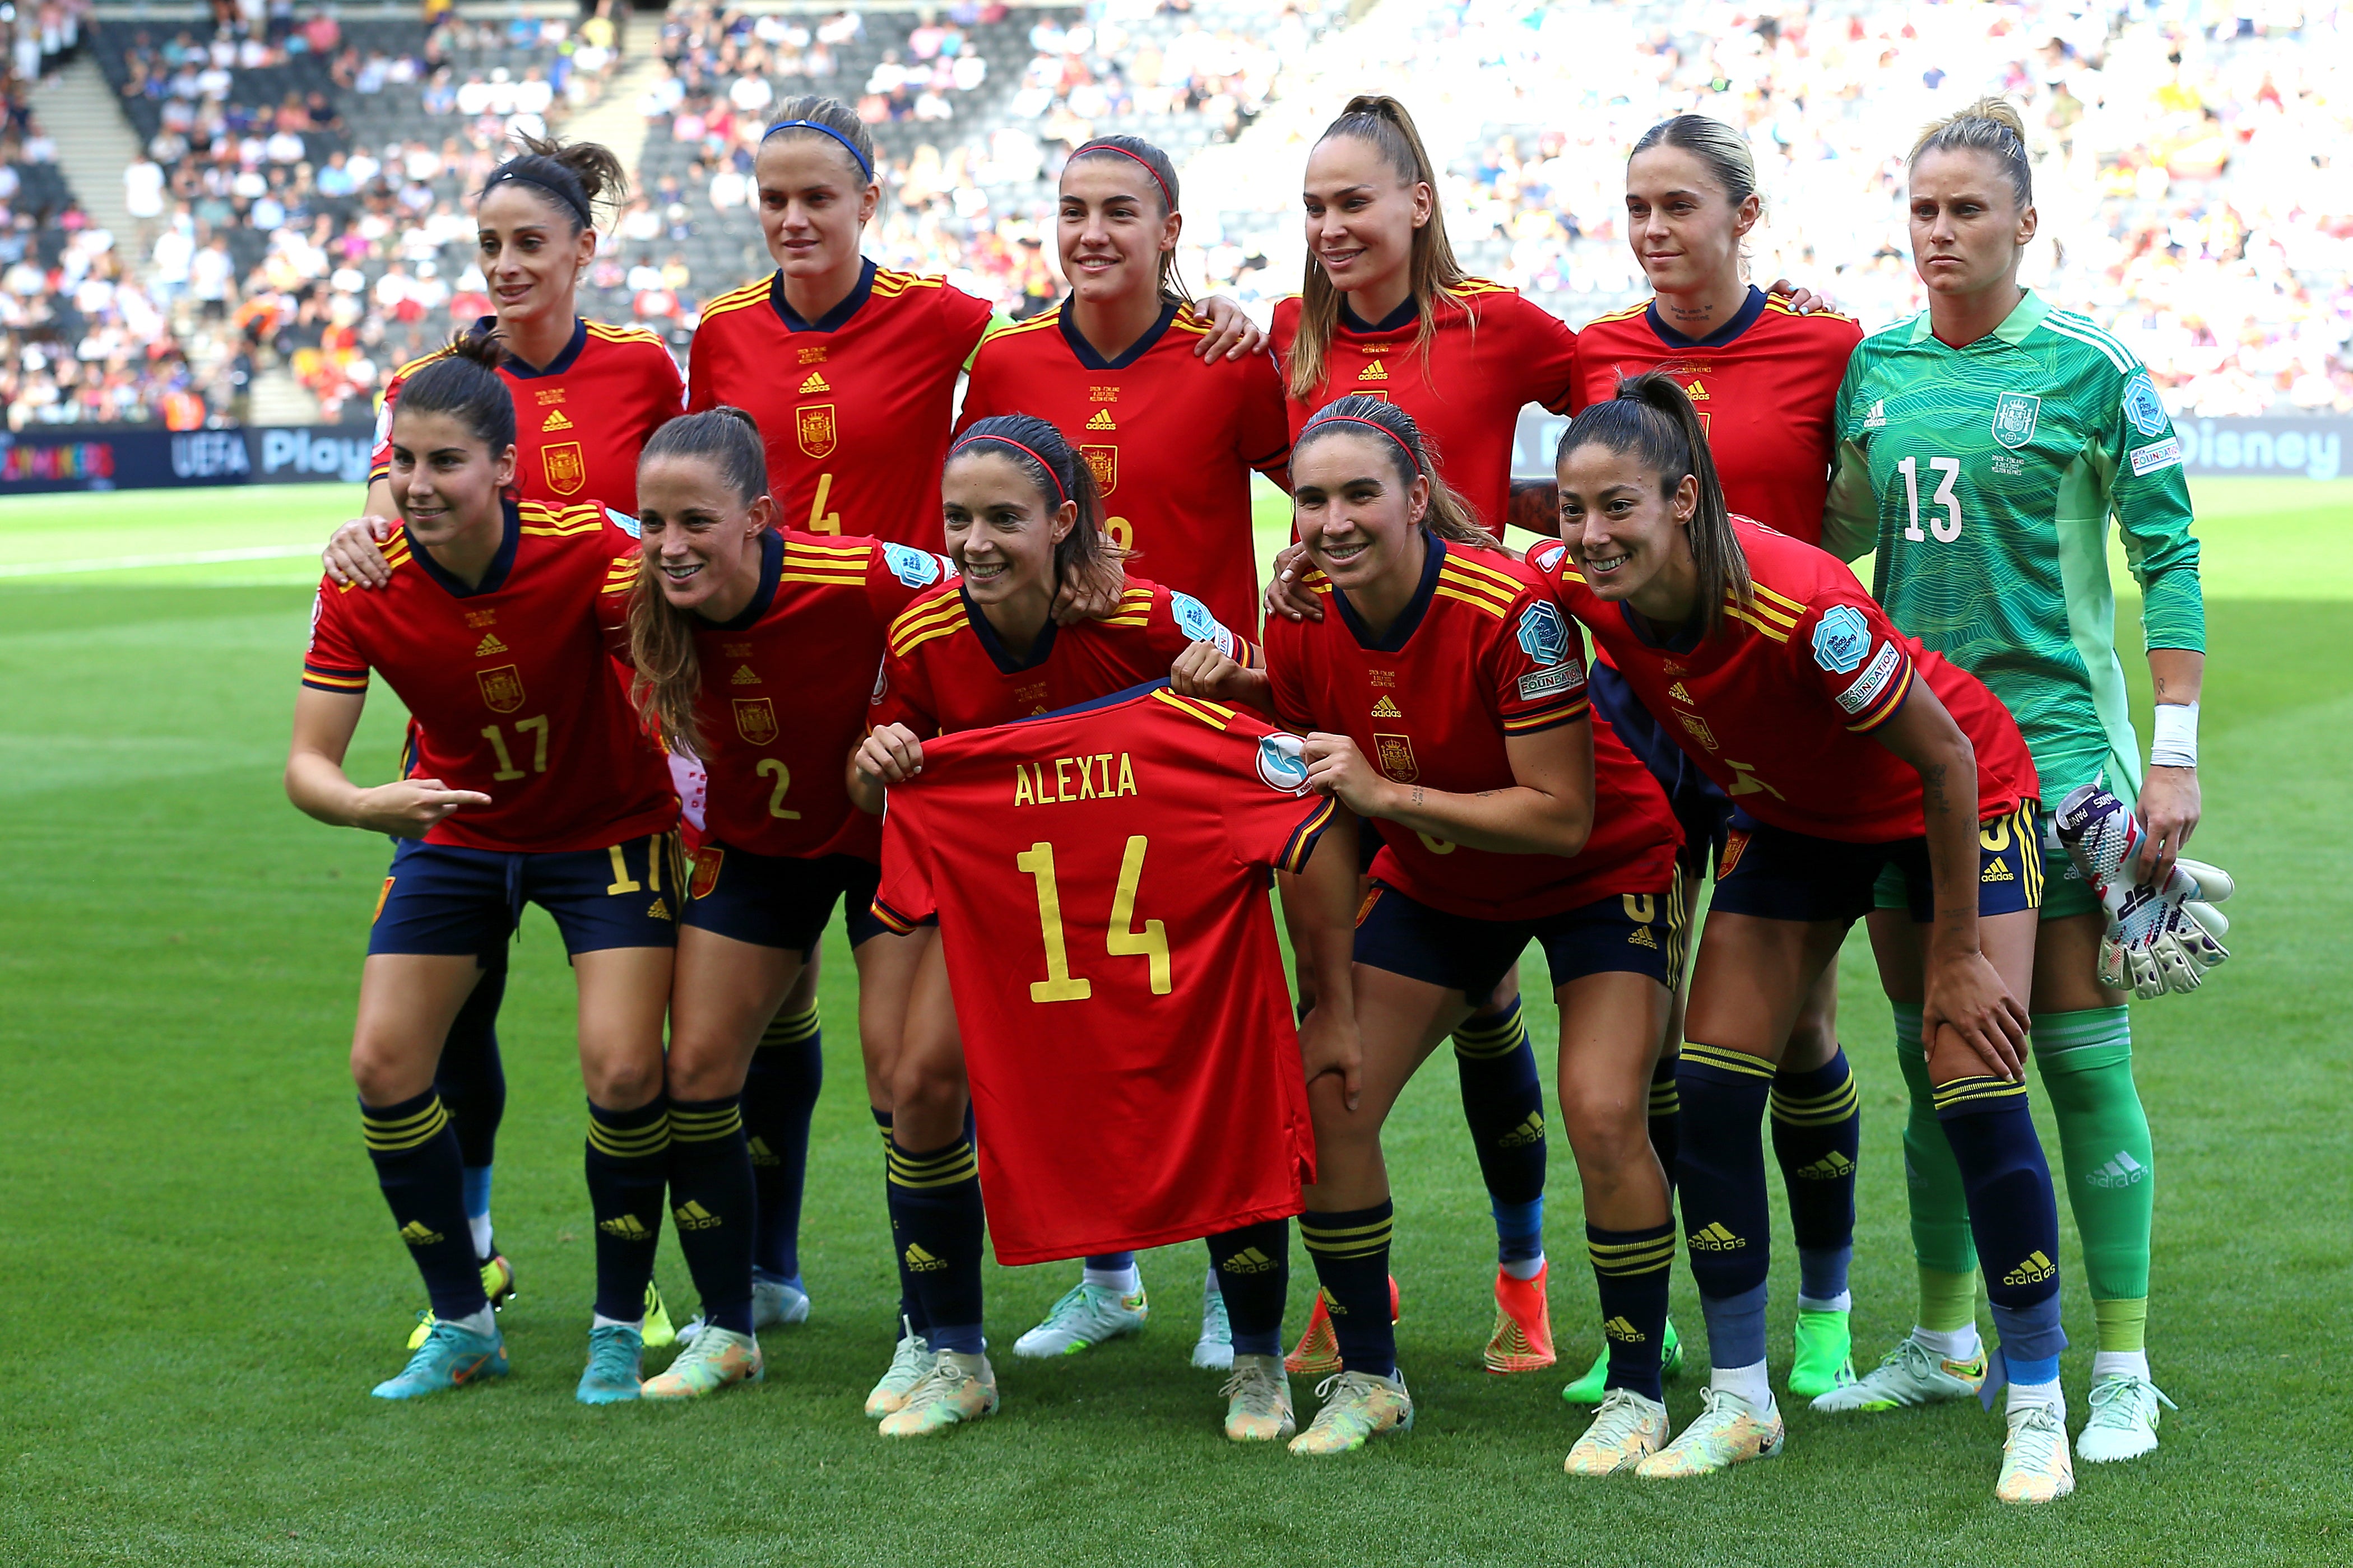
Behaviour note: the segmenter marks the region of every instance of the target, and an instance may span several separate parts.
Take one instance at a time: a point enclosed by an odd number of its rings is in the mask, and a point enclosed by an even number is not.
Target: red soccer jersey
[[[1702,339],[1688,339],[1663,323],[1653,302],[1599,318],[1578,332],[1577,407],[1611,398],[1620,379],[1657,369],[1673,374],[1698,411],[1731,509],[1809,544],[1819,541],[1835,437],[1832,417],[1835,397],[1861,328],[1852,318],[1824,311],[1804,316],[1752,287],[1747,305],[1722,329]]]
[[[865,731],[888,626],[917,593],[955,574],[944,558],[870,539],[770,532],[764,537],[760,586],[744,612],[727,623],[702,623],[695,636],[703,687],[698,708],[702,761],[708,780],[702,832],[707,837],[761,855],[803,858],[837,854],[879,858],[880,823],[850,803],[845,785],[846,761]],[[607,638],[627,649],[627,606],[638,573],[617,571],[599,599]]]
[[[469,590],[399,532],[385,549],[392,580],[369,592],[324,581],[319,592],[301,683],[321,690],[364,694],[372,669],[381,672],[412,715],[413,777],[438,777],[447,788],[482,791],[492,805],[461,809],[427,830],[426,842],[493,850],[543,852],[598,848],[674,826],[679,808],[662,757],[645,736],[611,672],[597,619],[596,602],[613,572],[636,570],[637,548],[594,501],[565,507],[510,501],[501,548],[479,586]]]
[[[1582,642],[1534,574],[1506,555],[1445,545],[1432,538],[1419,594],[1385,636],[1376,640],[1321,572],[1310,572],[1304,584],[1327,600],[1322,622],[1269,621],[1267,659],[1278,720],[1291,729],[1346,734],[1387,778],[1458,794],[1513,784],[1506,738],[1589,718],[1594,723],[1596,795],[1592,832],[1585,850],[1575,858],[1498,853],[1460,846],[1386,823],[1372,874],[1419,901],[1454,914],[1507,921],[1556,913],[1615,894],[1664,892],[1671,882],[1681,832],[1657,784],[1588,704]]]
[[[981,1179],[998,1261],[1009,1265],[1171,1244],[1301,1212],[1301,1180],[1313,1179],[1314,1133],[1268,893],[1268,867],[1299,870],[1335,809],[1328,799],[1296,794],[1305,779],[1295,744],[1236,710],[1157,690],[1100,706],[948,738],[927,747],[924,772],[892,790],[876,915],[900,931],[937,912],[978,1127]]]
[[[1628,607],[1595,596],[1556,541],[1533,551],[1528,563],[1553,583],[1563,605],[1588,626],[1646,709],[1733,801],[1759,822],[1842,842],[1880,843],[1916,837],[1926,832],[1917,772],[1870,736],[1898,711],[1918,680],[1936,694],[1976,749],[1979,820],[2007,813],[2039,794],[2034,766],[2011,716],[1981,683],[1895,628],[1841,562],[1744,518],[1734,519],[1755,587],[1752,610],[1728,601],[1723,627],[1704,641],[1656,642],[1639,629]]]
[[[559,506],[584,495],[597,497],[627,512],[635,513],[637,468],[642,446],[655,429],[682,411],[684,388],[674,360],[658,334],[643,328],[609,326],[582,321],[565,350],[543,370],[535,370],[508,355],[500,368],[516,405],[517,488],[523,498]],[[444,350],[405,364],[385,386],[378,415],[370,481],[388,477],[391,460],[390,428],[395,405],[406,380],[448,353]],[[474,330],[486,332],[496,323],[485,317]]]
[[[688,406],[696,412],[727,403],[752,413],[765,435],[773,490],[785,525],[818,534],[858,533],[937,552],[944,542],[938,477],[946,448],[956,379],[989,325],[990,306],[934,278],[880,268],[869,260],[857,288],[822,320],[805,321],[786,304],[780,271],[722,295],[704,305],[689,355]]]
[[[1227,626],[1251,631],[1260,621],[1250,510],[1250,470],[1276,473],[1287,458],[1290,437],[1279,374],[1270,355],[1206,364],[1192,352],[1210,327],[1188,307],[1168,306],[1155,327],[1115,360],[1106,360],[1079,334],[1067,302],[987,340],[974,360],[957,428],[987,416],[1019,413],[1042,417],[1060,428],[1087,458],[1105,500],[1113,542],[1140,552],[1140,565],[1155,578],[1198,596]]]
[[[1311,398],[1287,400],[1293,438],[1315,411],[1338,396],[1359,394],[1379,396],[1405,409],[1434,447],[1444,479],[1475,508],[1480,521],[1500,534],[1507,511],[1513,448],[1518,411],[1530,402],[1559,413],[1568,409],[1576,370],[1577,335],[1566,324],[1512,289],[1479,279],[1462,285],[1463,304],[1440,307],[1426,364],[1417,339],[1419,319],[1410,301],[1394,318],[1375,327],[1357,321],[1344,309],[1326,355],[1324,379]],[[1302,301],[1293,296],[1277,302],[1271,331],[1271,344],[1286,367],[1298,332]]]
[[[1026,658],[1017,659],[1004,648],[982,613],[954,583],[923,594],[891,626],[883,679],[876,689],[872,724],[902,723],[924,738],[1041,715],[1166,677],[1176,658],[1191,641],[1213,642],[1239,662],[1252,663],[1248,642],[1226,630],[1198,600],[1132,576],[1113,616],[1064,627],[1050,622]]]

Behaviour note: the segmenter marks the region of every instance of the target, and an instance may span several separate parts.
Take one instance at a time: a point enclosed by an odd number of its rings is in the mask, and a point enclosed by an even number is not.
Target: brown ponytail
[[[515,133],[522,152],[497,167],[478,195],[483,197],[503,184],[519,183],[532,186],[567,217],[575,235],[594,226],[594,207],[601,202],[611,207],[626,198],[628,184],[626,172],[617,154],[598,142],[565,143],[556,138]]]
[[[1577,447],[1598,443],[1615,454],[1630,454],[1659,477],[1662,498],[1672,497],[1686,475],[1695,479],[1698,504],[1686,527],[1698,579],[1698,612],[1703,637],[1712,635],[1723,623],[1727,601],[1748,612],[1754,608],[1754,590],[1744,551],[1734,529],[1703,425],[1686,395],[1671,375],[1653,371],[1621,380],[1613,398],[1590,405],[1575,417],[1561,437],[1556,454],[1556,469]]]
[[[630,698],[638,711],[651,721],[664,743],[677,752],[699,756],[700,738],[696,710],[702,687],[695,630],[704,623],[694,613],[671,605],[650,574],[641,568],[628,601],[627,618],[633,669]],[[765,445],[755,420],[743,409],[723,405],[672,418],[656,430],[641,449],[640,468],[658,458],[691,458],[705,460],[740,504],[749,505],[769,492]]]
[[[1440,540],[1472,548],[1502,550],[1500,540],[1481,526],[1470,503],[1445,483],[1438,468],[1436,450],[1407,412],[1384,399],[1352,394],[1325,405],[1308,420],[1293,447],[1293,458],[1316,440],[1335,435],[1359,434],[1383,449],[1403,486],[1409,489],[1416,478],[1428,480],[1430,499],[1419,524]],[[1388,438],[1364,431],[1366,424],[1376,426]]]
[[[1409,291],[1419,315],[1415,342],[1426,367],[1436,331],[1435,310],[1440,302],[1461,303],[1460,287],[1470,279],[1452,251],[1439,202],[1439,174],[1410,116],[1399,100],[1388,95],[1368,94],[1353,97],[1318,142],[1346,135],[1376,148],[1401,182],[1428,185],[1432,202],[1429,222],[1413,233],[1409,268]],[[1315,395],[1323,384],[1329,345],[1337,324],[1342,295],[1311,252],[1305,262],[1301,315],[1296,336],[1289,351],[1288,383],[1292,397],[1303,400]]]

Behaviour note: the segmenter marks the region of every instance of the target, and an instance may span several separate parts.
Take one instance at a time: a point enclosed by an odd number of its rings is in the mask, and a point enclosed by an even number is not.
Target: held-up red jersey
[[[984,417],[1018,413],[1041,417],[1057,426],[1087,459],[1106,502],[1107,530],[1115,544],[1139,552],[1141,566],[1155,578],[1196,595],[1229,627],[1256,628],[1259,601],[1250,510],[1250,470],[1277,474],[1288,456],[1290,436],[1279,373],[1269,354],[1207,364],[1193,351],[1211,329],[1190,307],[1170,303],[1154,327],[1115,360],[1106,360],[1078,331],[1068,301],[985,341],[973,361],[957,429]]]
[[[937,552],[944,543],[939,487],[957,377],[988,327],[991,307],[936,278],[885,269],[867,260],[857,288],[821,320],[805,321],[786,302],[781,271],[722,295],[704,305],[689,355],[688,405],[693,412],[730,404],[754,415],[765,436],[773,491],[785,526],[818,534],[863,534]]]
[[[1341,395],[1377,395],[1403,408],[1434,446],[1444,479],[1475,508],[1480,522],[1500,534],[1507,510],[1515,422],[1522,405],[1533,402],[1555,412],[1567,412],[1574,387],[1577,339],[1566,324],[1509,287],[1473,278],[1460,288],[1462,303],[1440,305],[1426,365],[1417,341],[1419,318],[1410,300],[1389,320],[1375,326],[1360,322],[1344,305],[1326,356],[1324,379],[1312,397],[1286,402],[1293,439],[1316,410]],[[1278,357],[1286,366],[1299,330],[1302,300],[1293,296],[1276,302],[1270,335]]]
[[[1575,858],[1497,853],[1449,843],[1387,823],[1371,874],[1420,902],[1451,913],[1485,920],[1525,919],[1556,913],[1616,894],[1664,892],[1671,881],[1681,832],[1657,784],[1588,705],[1581,640],[1534,574],[1504,554],[1451,547],[1431,537],[1419,591],[1385,637],[1375,639],[1322,572],[1310,572],[1304,584],[1327,601],[1321,623],[1270,619],[1266,654],[1278,721],[1291,729],[1345,734],[1388,779],[1463,794],[1513,784],[1506,739],[1589,718],[1594,726],[1595,818],[1587,847]]]
[[[644,443],[658,426],[682,412],[684,387],[674,359],[658,333],[639,327],[617,327],[581,321],[565,350],[542,370],[507,355],[499,369],[513,397],[516,416],[517,488],[524,498],[561,507],[585,494],[634,514],[638,460]],[[394,410],[405,381],[448,353],[446,349],[405,364],[386,385],[379,409],[370,482],[388,477],[391,461],[390,426]],[[484,317],[473,330],[487,334],[495,325],[495,318]]]
[[[1197,599],[1133,576],[1111,616],[1063,627],[1050,621],[1026,658],[1017,659],[1003,647],[980,608],[965,596],[960,584],[948,583],[923,594],[892,625],[882,679],[876,688],[871,723],[902,723],[923,739],[1045,714],[1166,677],[1176,658],[1192,642],[1211,642],[1240,664],[1254,663],[1248,642],[1227,630]]]
[[[1233,710],[1155,689],[1064,713],[947,738],[927,746],[923,773],[892,788],[876,915],[901,932],[936,911],[981,1137],[980,1174],[998,1260],[1008,1265],[1165,1245],[1299,1213],[1314,1157],[1312,1125],[1267,889],[1269,868],[1301,869],[1335,808],[1329,799],[1297,794],[1306,777],[1296,742]]]
[[[1835,440],[1832,415],[1838,388],[1861,331],[1854,319],[1822,310],[1804,316],[1752,286],[1746,306],[1719,330],[1701,339],[1686,338],[1662,321],[1654,301],[1599,318],[1578,333],[1577,407],[1612,398],[1620,379],[1657,369],[1672,374],[1691,398],[1701,419],[1731,510],[1810,544],[1819,541]]]
[[[843,781],[847,757],[864,733],[888,626],[919,592],[955,575],[944,558],[870,539],[771,531],[763,537],[760,584],[746,610],[730,622],[700,624],[695,635],[702,683],[698,712],[702,765],[708,776],[702,836],[760,855],[806,858],[838,853],[879,859],[880,822],[852,805]],[[638,574],[617,564],[598,604],[609,646],[626,656],[628,603]]]
[[[1817,548],[1736,516],[1754,586],[1754,607],[1745,611],[1727,597],[1725,623],[1712,637],[1660,644],[1640,630],[1628,607],[1595,595],[1556,541],[1533,551],[1528,563],[1552,583],[1563,605],[1588,626],[1646,709],[1737,806],[1773,826],[1842,842],[1883,843],[1920,837],[1926,830],[1919,778],[1914,768],[1871,737],[1903,707],[1917,681],[1940,699],[1976,750],[1979,820],[2008,813],[2039,794],[2035,769],[2012,717],[1981,683],[1895,628],[1843,563]]]
[[[385,549],[391,581],[372,591],[322,582],[301,684],[321,690],[364,695],[371,668],[381,673],[410,711],[415,758],[408,776],[438,778],[447,788],[483,792],[492,804],[459,810],[427,830],[425,842],[500,851],[550,852],[599,848],[674,826],[679,809],[663,758],[648,741],[610,671],[595,605],[613,572],[636,569],[637,545],[593,501],[562,508],[509,501],[502,545],[479,586],[469,590],[400,531]]]

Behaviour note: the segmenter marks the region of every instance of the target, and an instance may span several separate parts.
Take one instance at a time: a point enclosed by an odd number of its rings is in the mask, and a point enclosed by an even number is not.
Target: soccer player
[[[690,351],[689,407],[701,410],[725,402],[748,409],[764,429],[781,524],[813,533],[861,533],[935,551],[941,543],[937,479],[947,446],[955,384],[993,322],[990,306],[937,278],[881,268],[860,253],[860,236],[881,199],[871,133],[850,109],[830,97],[802,96],[786,100],[759,145],[754,165],[762,234],[777,270],[706,302]],[[1193,345],[1205,358],[1263,342],[1229,302],[1221,300],[1226,327]]]
[[[1268,353],[1204,360],[1191,351],[1210,331],[1174,270],[1180,224],[1176,172],[1164,152],[1133,136],[1091,141],[1071,155],[1060,177],[1059,251],[1071,290],[1055,308],[990,336],[974,356],[958,428],[1014,411],[1035,415],[1074,435],[1111,515],[1104,525],[1113,545],[1139,555],[1154,579],[1194,595],[1223,625],[1254,629],[1260,615],[1249,483],[1253,468],[1280,479],[1290,439],[1278,370]],[[1147,1297],[1131,1255],[1089,1257],[1080,1283],[1014,1346],[1020,1356],[1061,1356],[1142,1329],[1148,1315]],[[1203,1326],[1193,1354],[1196,1364],[1221,1369],[1231,1364],[1230,1332],[1212,1272],[1205,1288]]]
[[[594,500],[562,508],[508,499],[517,468],[515,410],[491,341],[476,334],[411,378],[391,428],[390,494],[403,519],[387,585],[371,594],[322,583],[296,710],[286,785],[295,805],[321,820],[400,837],[373,921],[352,1056],[367,1143],[397,1227],[425,1279],[434,1322],[403,1372],[374,1390],[380,1398],[412,1398],[505,1373],[508,1363],[466,1226],[462,1153],[432,1077],[451,1022],[506,944],[523,900],[538,901],[555,919],[578,978],[580,1055],[588,1098],[587,1173],[596,1249],[596,1300],[579,1401],[597,1405],[638,1397],[644,1306],[660,1220],[670,1130],[662,1084],[662,1037],[683,868],[675,831],[678,809],[659,755],[643,736],[608,667],[595,619],[595,599],[625,538]],[[416,724],[406,777],[369,790],[351,783],[342,765],[364,705],[371,668],[385,675]]]
[[[596,253],[595,215],[625,198],[628,183],[617,156],[602,145],[522,136],[522,152],[497,167],[477,198],[478,256],[495,309],[471,329],[500,342],[499,370],[518,408],[516,489],[522,498],[559,508],[591,495],[627,512],[634,509],[638,453],[651,431],[681,411],[685,389],[675,362],[658,334],[642,328],[586,321],[577,314],[576,287]],[[458,1132],[466,1171],[468,1222],[492,1301],[501,1307],[514,1288],[514,1269],[495,1245],[490,1212],[496,1135],[504,1109],[505,1087],[495,1027],[506,978],[501,952],[460,1008],[437,1071],[436,1087]],[[399,523],[391,490],[390,420],[409,379],[449,353],[443,349],[402,367],[387,383],[381,407],[364,516],[340,528],[325,550],[326,571],[337,586],[384,587],[392,575],[383,550]],[[658,1348],[671,1338],[666,1311],[656,1297],[648,1303],[648,1342]],[[420,1344],[430,1324],[420,1320],[410,1346]]]
[[[1387,95],[1354,97],[1311,150],[1303,183],[1307,248],[1303,295],[1277,302],[1271,325],[1294,440],[1314,413],[1343,395],[1369,395],[1406,410],[1442,463],[1446,479],[1466,501],[1473,525],[1497,531],[1512,517],[1510,464],[1514,420],[1525,403],[1567,412],[1574,391],[1576,333],[1513,289],[1468,275],[1454,257],[1438,200],[1436,169],[1405,106]],[[1494,1215],[1498,1247],[1495,1323],[1484,1357],[1494,1373],[1533,1372],[1553,1364],[1542,1220],[1546,1152],[1541,1084],[1521,1012],[1515,964],[1498,976],[1497,995],[1482,998],[1454,1042],[1464,1110]],[[1300,1373],[1329,1372],[1339,1364],[1331,1323],[1321,1299],[1292,1362]],[[1548,493],[1529,504],[1548,511]]]
[[[893,623],[870,733],[851,762],[849,789],[861,806],[880,814],[889,787],[920,770],[924,739],[1050,712],[1164,676],[1188,644],[1206,641],[1245,664],[1253,653],[1191,596],[1132,578],[1109,616],[1060,626],[1051,613],[1061,583],[1092,573],[1113,548],[1103,535],[1103,503],[1090,466],[1046,420],[1003,415],[970,426],[952,447],[941,479],[946,542],[962,578],[922,595]],[[889,1186],[894,1241],[929,1321],[930,1366],[912,1387],[879,1386],[868,1407],[885,1406],[884,1436],[925,1436],[993,1412],[997,1394],[982,1342],[982,1211],[960,1043],[950,1009],[919,1015],[912,1003],[893,1078]],[[1287,1226],[1278,1220],[1210,1239],[1234,1348],[1228,1433],[1238,1439],[1273,1438],[1290,1421],[1288,1392],[1276,1362],[1287,1269]],[[924,972],[937,979],[937,955],[927,947]]]
[[[1672,1241],[1667,1187],[1644,1124],[1651,1062],[1666,1021],[1684,937],[1674,867],[1678,833],[1659,786],[1605,727],[1589,724],[1580,642],[1536,575],[1504,553],[1436,475],[1410,416],[1380,399],[1349,395],[1322,409],[1296,438],[1292,463],[1297,529],[1335,613],[1311,623],[1274,619],[1263,676],[1190,653],[1180,679],[1207,667],[1306,738],[1307,784],[1388,827],[1353,938],[1353,1013],[1362,1044],[1362,1096],[1327,1076],[1311,1085],[1319,1166],[1302,1221],[1343,1363],[1294,1453],[1338,1453],[1413,1423],[1413,1402],[1396,1359],[1387,1268],[1393,1213],[1379,1138],[1387,1113],[1420,1062],[1485,999],[1532,938],[1545,947],[1563,1021],[1558,1084],[1586,1198],[1588,1240],[1609,1336],[1618,1346],[1610,1385],[1657,1403]],[[1603,1472],[1622,1460],[1583,1444],[1570,1468]]]
[[[1982,679],[2017,717],[2042,780],[2045,806],[2093,783],[2137,803],[2147,841],[2137,871],[2158,887],[2200,818],[2195,733],[2204,664],[2204,614],[2180,446],[2147,373],[2116,337],[2019,284],[2020,258],[2037,228],[2030,164],[2015,110],[1991,99],[1928,127],[1910,156],[1910,237],[1929,309],[1864,341],[1838,395],[1838,468],[1825,524],[1826,543],[1846,557],[1876,549],[1874,592],[1899,626]],[[2154,1448],[2161,1394],[2151,1381],[2145,1343],[2155,1157],[2133,1076],[2126,994],[2098,984],[2096,958],[2105,923],[2098,900],[2058,847],[2048,810],[2012,858],[2049,868],[2030,1001],[2034,1052],[2052,1100],[2097,1327],[2089,1416],[2076,1447],[2087,1461],[2125,1460]],[[1917,1327],[1862,1383],[1824,1397],[1824,1408],[1882,1409],[1969,1394],[1982,1376],[1974,1309],[1977,1260],[1961,1221],[1963,1192],[1952,1162],[1922,1133],[1927,1115],[1917,994],[1898,1000],[1897,1044],[1914,1097],[1907,1146],[1921,1288]],[[2155,734],[2144,773],[2116,646],[2105,541],[2112,515],[2143,598],[2143,632],[2156,695]]]
[[[1651,711],[1673,713],[1679,742],[1737,805],[1696,962],[1676,1083],[1683,1124],[1677,1181],[1691,1264],[1703,1298],[1713,1371],[1700,1416],[1669,1445],[1664,1406],[1618,1409],[1641,1476],[1687,1478],[1780,1453],[1785,1429],[1766,1375],[1764,1329],[1770,1247],[1759,1127],[1797,1009],[1889,869],[1905,890],[1910,921],[1880,949],[1886,988],[1920,1000],[1936,1112],[1965,1185],[1968,1217],[1986,1263],[2010,1392],[1999,1499],[2047,1501],[2073,1487],[2060,1385],[2056,1201],[2027,1103],[2021,1068],[2025,993],[2034,963],[2039,866],[2018,863],[2017,836],[2031,819],[2037,777],[2016,725],[1982,685],[1900,633],[1832,556],[1728,513],[1694,408],[1672,377],[1639,375],[1573,420],[1557,451],[1564,540],[1531,555]]]
[[[822,538],[776,530],[761,433],[745,412],[724,407],[672,419],[646,443],[637,488],[641,552],[604,584],[599,606],[607,635],[625,644],[634,670],[633,696],[670,750],[702,758],[708,777],[704,830],[680,935],[666,1079],[670,1102],[670,1204],[703,1309],[686,1352],[644,1387],[645,1398],[692,1398],[765,1375],[756,1325],[755,1214],[754,1166],[740,1104],[751,1061],[841,900],[864,996],[905,989],[918,946],[884,931],[871,912],[880,846],[875,819],[853,808],[843,787],[841,761],[862,736],[887,626],[913,597],[947,574],[939,557],[854,536]]]
[[[1353,1048],[1345,973],[1294,1037],[1267,891],[1269,868],[1280,870],[1289,897],[1334,805],[1303,795],[1299,742],[1227,706],[1175,696],[1163,680],[1051,715],[925,742],[921,773],[892,785],[878,914],[902,931],[937,910],[943,964],[924,979],[951,985],[977,1115],[987,1130],[977,1149],[999,1261],[1039,1261],[1108,1244],[1140,1247],[1210,1233],[1231,1270],[1267,1283],[1236,1309],[1280,1308],[1283,1233],[1314,1161],[1303,1071],[1346,1070]],[[1267,1318],[1259,1349],[1241,1351],[1228,1387],[1229,1439],[1282,1439],[1294,1428],[1275,1316]],[[1352,846],[1341,845],[1315,883],[1339,942],[1322,956],[1343,972],[1356,873]]]
[[[1852,319],[1819,308],[1807,313],[1746,281],[1741,244],[1763,214],[1752,154],[1738,131],[1705,115],[1683,114],[1651,126],[1634,145],[1626,170],[1627,240],[1655,293],[1644,303],[1599,318],[1578,331],[1575,401],[1579,407],[1612,398],[1620,379],[1656,369],[1674,376],[1696,406],[1731,510],[1809,543],[1818,539],[1832,449],[1832,403],[1860,330]],[[1776,1073],[1770,1125],[1798,1247],[1801,1274],[1788,1391],[1808,1398],[1852,1381],[1850,1273],[1861,1114],[1850,1068],[1835,1035],[1836,973],[1830,968],[1809,996]],[[1639,703],[1606,656],[1593,664],[1592,701],[1661,780],[1683,826],[1684,907],[1695,908],[1711,858],[1724,845],[1732,804]],[[1663,1165],[1674,1170],[1676,1047],[1681,1000],[1653,1079],[1651,1128]],[[1598,1403],[1604,1394],[1607,1348],[1586,1374],[1564,1392],[1572,1403]],[[1670,1335],[1670,1364],[1680,1363],[1680,1347]]]

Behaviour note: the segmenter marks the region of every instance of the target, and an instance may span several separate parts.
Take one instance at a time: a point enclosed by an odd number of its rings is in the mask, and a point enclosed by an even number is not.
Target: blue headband
[[[809,120],[795,120],[772,124],[763,134],[763,141],[781,132],[793,129],[807,129],[818,132],[834,139],[848,151],[866,179],[871,182],[874,176],[871,163],[850,139],[831,126]]]

